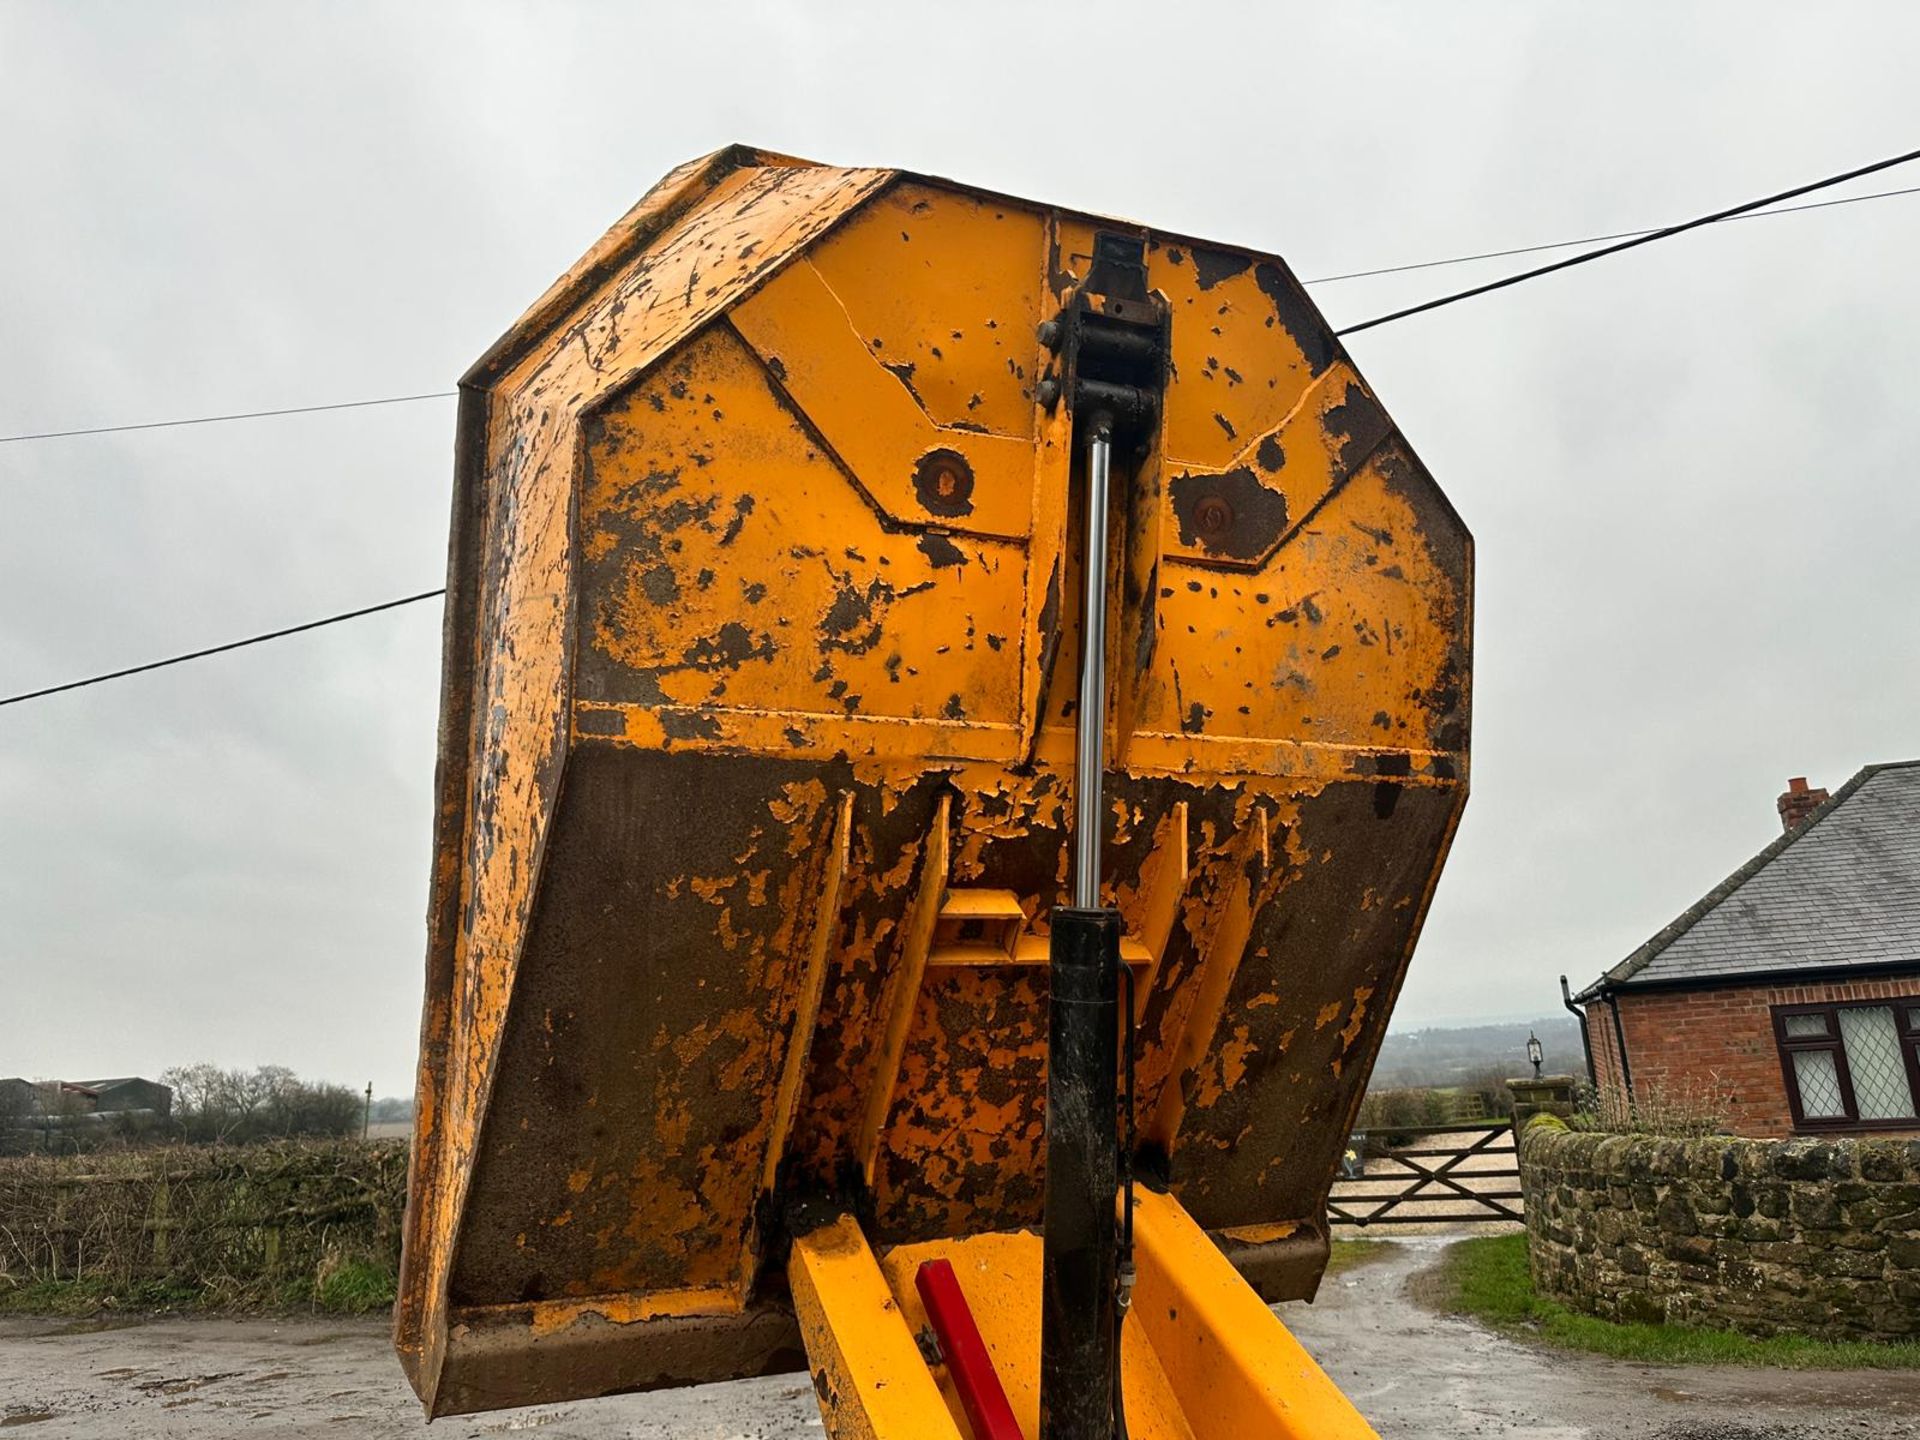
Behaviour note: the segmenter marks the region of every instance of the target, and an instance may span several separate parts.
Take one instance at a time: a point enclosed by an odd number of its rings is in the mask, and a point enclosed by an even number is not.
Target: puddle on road
[[[570,1418],[572,1414],[572,1409],[539,1410],[510,1417],[503,1422],[480,1426],[479,1431],[487,1433],[505,1433],[537,1429]]]
[[[184,1394],[223,1380],[234,1378],[243,1372],[237,1371],[175,1377],[169,1377],[137,1383],[132,1387],[146,1394],[172,1396]]]

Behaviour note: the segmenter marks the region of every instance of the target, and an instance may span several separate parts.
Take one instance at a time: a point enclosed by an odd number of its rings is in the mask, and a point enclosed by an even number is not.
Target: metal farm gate
[[[1459,1123],[1445,1125],[1397,1127],[1357,1135],[1328,1199],[1328,1222],[1363,1227],[1379,1224],[1448,1224],[1522,1221],[1523,1215],[1513,1128],[1506,1122]]]

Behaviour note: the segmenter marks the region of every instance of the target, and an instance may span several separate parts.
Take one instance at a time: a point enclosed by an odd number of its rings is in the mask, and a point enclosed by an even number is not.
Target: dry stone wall
[[[1577,1133],[1549,1116],[1531,1120],[1522,1137],[1520,1160],[1534,1284],[1537,1292],[1609,1320],[1698,1324],[1760,1335],[1795,1333],[1829,1339],[1915,1340],[1920,1337],[1920,1141],[1834,1139],[1752,1140],[1731,1137],[1675,1138]]]

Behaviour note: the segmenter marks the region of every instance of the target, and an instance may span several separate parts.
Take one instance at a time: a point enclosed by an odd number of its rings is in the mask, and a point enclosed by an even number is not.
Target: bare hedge
[[[330,1301],[330,1289],[353,1288],[364,1301],[397,1266],[407,1167],[406,1146],[397,1141],[293,1143],[242,1147],[176,1147],[74,1156],[0,1158],[0,1293],[79,1284],[108,1300],[121,1296],[130,1304],[164,1291],[187,1303],[240,1306]]]

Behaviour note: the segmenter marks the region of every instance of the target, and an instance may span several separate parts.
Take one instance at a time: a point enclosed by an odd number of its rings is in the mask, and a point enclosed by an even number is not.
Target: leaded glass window
[[[1860,1119],[1912,1119],[1915,1115],[1913,1095],[1893,1010],[1886,1006],[1841,1008],[1837,1014]]]
[[[1828,1050],[1804,1050],[1793,1053],[1794,1066],[1800,1093],[1803,1113],[1807,1119],[1845,1119],[1847,1114],[1840,1087],[1835,1054]]]
[[[1906,1127],[1920,1123],[1920,1004],[1897,1002],[1784,1007],[1775,1011],[1776,1030],[1797,1127],[1817,1129]]]

